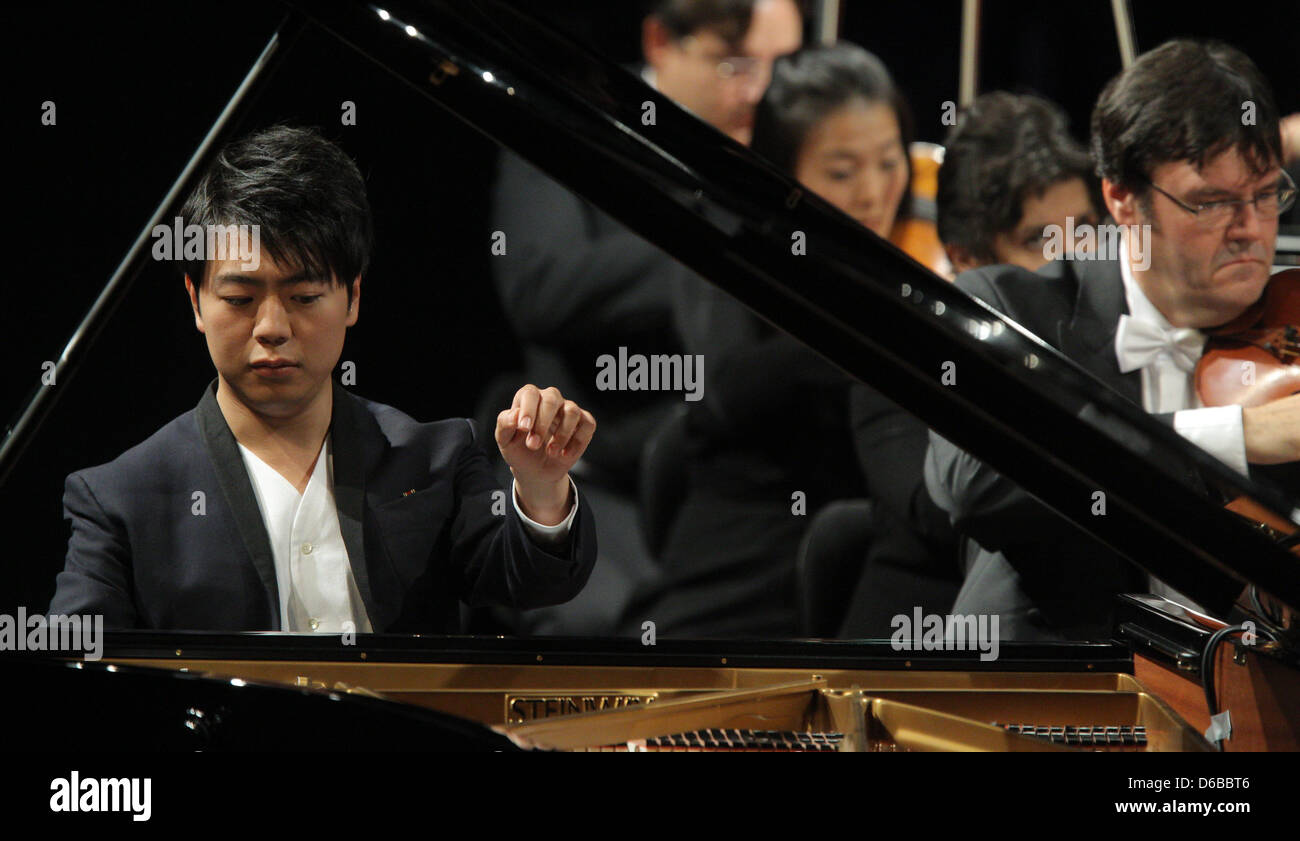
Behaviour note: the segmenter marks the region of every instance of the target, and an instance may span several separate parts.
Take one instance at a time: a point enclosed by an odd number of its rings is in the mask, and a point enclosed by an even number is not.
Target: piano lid
[[[701,120],[642,120],[647,104],[678,117],[681,109],[628,72],[502,0],[368,3],[337,1],[302,8],[304,14],[375,61],[419,93],[544,171],[851,374],[896,401],[950,440],[986,461],[1085,530],[1158,577],[1189,593],[1207,567],[1227,572],[1300,609],[1300,565],[1290,551],[1229,513],[1192,476],[1200,475],[1230,495],[1247,494],[1285,519],[1295,519],[1296,503],[1279,489],[1241,476],[1129,402],[1034,335],[938,277]],[[794,230],[807,233],[808,253],[794,256],[788,244]],[[1094,516],[1090,502],[1098,490],[1106,495],[1106,516]],[[962,372],[956,386],[941,382],[946,361]]]

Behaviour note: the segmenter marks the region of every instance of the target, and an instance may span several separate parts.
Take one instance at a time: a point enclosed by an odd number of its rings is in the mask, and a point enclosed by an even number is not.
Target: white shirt
[[[334,482],[330,436],[326,436],[305,490],[300,495],[295,486],[243,445],[239,446],[269,538],[276,574],[282,630],[330,633],[356,632],[368,633],[373,630],[352,572],[350,560],[341,533],[333,490]],[[522,514],[512,483],[512,500],[527,534],[543,546],[561,541],[568,535],[578,508],[577,489],[569,479],[574,501],[566,519],[552,527],[539,524]]]

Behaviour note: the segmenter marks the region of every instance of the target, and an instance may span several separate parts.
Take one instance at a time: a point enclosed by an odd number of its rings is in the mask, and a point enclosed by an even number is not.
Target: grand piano
[[[1300,689],[1295,632],[1262,608],[1247,615],[1268,633],[1247,642],[1223,618],[1197,616],[1150,595],[1125,596],[1113,638],[1061,643],[1002,642],[998,659],[986,661],[977,650],[901,650],[886,640],[677,640],[361,635],[349,642],[330,635],[137,631],[108,633],[100,661],[35,652],[0,653],[0,674],[30,691],[1,701],[8,740],[31,739],[43,745],[220,749],[321,744],[456,749],[823,751],[991,750],[1004,751],[1209,751],[1212,714],[1226,749],[1294,749],[1300,745]],[[1239,476],[1147,416],[1041,341],[850,220],[763,161],[701,123],[673,120],[671,132],[642,124],[643,102],[653,101],[661,114],[677,108],[628,72],[500,0],[292,3],[289,13],[132,247],[58,361],[59,381],[71,379],[105,322],[147,263],[148,231],[173,213],[219,146],[239,132],[252,100],[303,31],[325,32],[383,68],[395,81],[537,167],[859,379],[873,386],[1149,572],[1178,587],[1191,570],[1218,569],[1292,611],[1300,609],[1300,569],[1289,539],[1257,529],[1221,507],[1220,494],[1246,495],[1285,522],[1295,522],[1297,505],[1277,489]],[[61,392],[38,388],[9,430],[0,453],[0,483],[21,456]],[[817,245],[801,257],[790,254],[788,233],[798,230]],[[1108,515],[1098,518],[1077,501],[1104,492]],[[115,720],[111,733],[85,718],[85,698],[94,698],[95,718]],[[940,380],[951,361],[962,371],[958,387]],[[1233,735],[1223,739],[1222,709],[1233,712]],[[1209,476],[1216,493],[1185,478]]]

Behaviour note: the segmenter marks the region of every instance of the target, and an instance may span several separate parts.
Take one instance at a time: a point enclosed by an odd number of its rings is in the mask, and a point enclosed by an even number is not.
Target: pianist
[[[422,424],[391,407],[356,397],[333,378],[347,327],[356,324],[373,227],[360,171],[347,155],[315,131],[277,126],[235,142],[223,150],[181,211],[187,225],[257,225],[261,250],[250,271],[240,259],[185,259],[185,283],[197,328],[204,335],[217,374],[195,407],[110,463],[68,475],[63,503],[72,532],[50,611],[59,614],[103,614],[106,627],[240,631],[453,632],[459,630],[457,599],[525,608],[564,602],[583,589],[596,555],[593,517],[567,473],[592,440],[594,418],[553,388],[522,387],[496,421],[495,441],[515,478],[509,491],[496,487],[475,424],[462,418]]]

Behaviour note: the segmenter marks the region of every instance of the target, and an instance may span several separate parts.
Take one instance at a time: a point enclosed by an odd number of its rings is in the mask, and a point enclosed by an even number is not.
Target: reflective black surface
[[[104,657],[177,660],[226,659],[372,662],[480,663],[510,665],[681,667],[891,669],[910,669],[923,664],[926,670],[1089,671],[1132,671],[1126,647],[1110,642],[1028,643],[1001,642],[999,659],[982,662],[979,651],[907,651],[904,657],[886,641],[660,640],[651,647],[637,640],[565,638],[520,639],[504,637],[410,635],[356,635],[354,644],[343,645],[339,635],[276,633],[235,634],[203,632],[165,632],[131,631],[105,634]]]
[[[253,750],[514,751],[512,743],[483,726],[422,708],[343,692],[285,688],[236,680],[219,680],[180,672],[88,662],[59,662],[36,656],[7,655],[0,660],[6,691],[0,694],[0,717],[6,750],[198,751]]]

